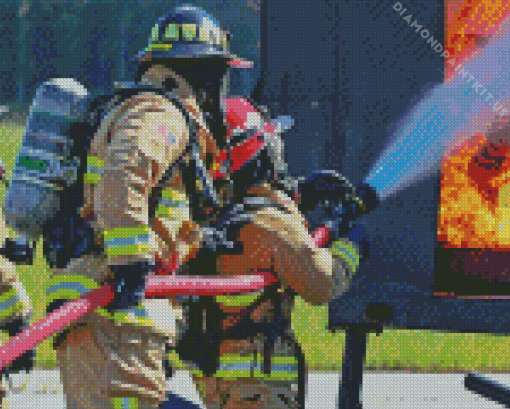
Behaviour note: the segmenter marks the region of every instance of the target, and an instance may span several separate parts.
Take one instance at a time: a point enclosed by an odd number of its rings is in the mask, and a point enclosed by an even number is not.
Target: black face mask
[[[166,62],[167,66],[178,75],[186,80],[191,86],[197,98],[198,103],[208,126],[220,147],[226,146],[226,128],[224,122],[224,115],[221,103],[222,99],[227,97],[228,91],[228,86],[229,72],[227,61],[222,59],[203,58],[194,60],[192,59],[172,60]],[[152,66],[152,63],[141,63],[138,68],[137,81],[140,81],[145,72]],[[165,84],[165,88],[172,89],[171,84]],[[168,82],[172,82],[170,78]]]
[[[205,59],[200,61],[183,60],[175,64],[172,62],[170,68],[178,75],[184,78],[192,87],[197,97],[197,101],[204,115],[207,124],[218,144],[222,146],[226,144],[226,128],[224,122],[224,114],[221,105],[221,100],[227,96],[228,84],[228,67],[225,60],[219,60]]]

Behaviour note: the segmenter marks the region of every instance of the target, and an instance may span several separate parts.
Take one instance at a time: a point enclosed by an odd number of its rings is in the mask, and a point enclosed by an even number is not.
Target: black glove
[[[254,216],[246,211],[244,204],[236,204],[221,213],[216,219],[214,227],[210,227],[202,228],[203,236],[203,242],[202,247],[208,251],[220,254],[237,254],[242,253],[243,248],[242,243],[237,240],[237,234],[242,226],[252,221]]]
[[[9,367],[4,368],[3,372],[8,376],[13,373],[18,373],[21,371],[29,372],[33,369],[35,361],[35,349],[27,351],[11,363]],[[21,318],[13,321],[4,325],[1,329],[6,330],[10,338],[14,337],[20,333],[29,326],[29,322],[25,319]]]
[[[300,209],[306,213],[313,211],[319,204],[331,205],[339,202],[353,192],[354,188],[347,180],[335,171],[322,170],[314,172],[306,178],[302,179],[298,182],[298,187],[301,199]]]
[[[144,298],[145,282],[146,277],[152,269],[152,265],[148,262],[137,262],[137,263],[125,265],[111,266],[110,268],[114,275],[112,282],[116,283],[118,285],[114,289],[115,293],[115,297],[105,308],[111,312],[118,310],[124,310],[136,306]]]
[[[34,250],[30,243],[20,238],[14,239],[7,238],[3,248],[0,248],[0,254],[5,256],[7,259],[13,263],[23,265],[32,265],[34,256]]]
[[[203,251],[218,254],[225,253],[232,254],[239,250],[239,243],[232,241],[227,240],[227,233],[222,229],[218,229],[211,227],[201,228],[202,234],[202,247]]]

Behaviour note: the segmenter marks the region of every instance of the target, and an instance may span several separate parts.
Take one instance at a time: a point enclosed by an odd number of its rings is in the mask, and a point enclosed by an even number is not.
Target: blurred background
[[[74,77],[94,94],[107,92],[114,81],[133,80],[136,66],[130,61],[136,53],[146,47],[151,30],[157,19],[169,12],[171,8],[186,2],[167,0],[19,0],[3,0],[0,10],[0,105],[30,103],[39,84],[51,77]],[[221,0],[199,0],[192,3],[204,8],[215,16],[221,24],[229,29],[232,35],[232,52],[255,61],[258,68],[260,39],[260,0],[225,2]],[[234,94],[250,94],[258,75],[257,70],[247,70],[243,79],[232,83]]]

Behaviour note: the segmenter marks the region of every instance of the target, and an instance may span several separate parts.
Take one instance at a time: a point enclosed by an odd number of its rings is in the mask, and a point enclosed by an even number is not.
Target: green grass
[[[510,371],[510,364],[505,357],[510,356],[510,343],[508,337],[483,334],[438,333],[433,331],[413,331],[385,329],[382,335],[378,336],[370,333],[365,367],[373,369],[413,370],[427,372],[463,370],[477,370],[489,372]],[[332,335],[327,329],[327,308],[310,306],[298,297],[293,316],[292,325],[303,348],[310,370],[340,370],[342,363],[342,356],[346,337],[342,330]],[[42,244],[38,243],[34,266],[18,266],[17,270],[21,280],[30,295],[36,321],[44,316],[44,295],[41,287],[49,277],[49,270],[42,256]],[[23,131],[22,127],[0,123],[0,157],[6,165],[10,176]],[[37,348],[37,367],[42,368],[51,368],[56,366],[56,357],[49,341],[45,341]],[[177,367],[184,367],[173,353],[170,357]],[[6,190],[0,185],[0,201],[2,201]]]
[[[31,266],[17,266],[17,272],[30,297],[34,314],[34,319],[38,320],[44,317],[44,295],[42,289],[43,284],[49,277],[49,270],[45,261],[42,256],[42,245],[38,242],[35,263]],[[0,157],[7,167],[7,176],[11,176],[13,166],[15,162],[18,149],[21,142],[24,128],[20,125],[16,125],[12,124],[0,126]],[[52,348],[50,340],[46,340],[37,347],[37,367],[56,367],[56,358],[55,353]],[[0,201],[2,204],[5,193],[4,186],[0,184]],[[8,235],[14,238],[14,233],[11,231],[7,232],[0,232],[2,239]]]

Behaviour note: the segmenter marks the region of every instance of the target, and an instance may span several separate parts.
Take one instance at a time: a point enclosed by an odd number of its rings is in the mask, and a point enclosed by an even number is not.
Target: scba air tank
[[[76,182],[81,160],[76,152],[77,136],[81,127],[85,127],[91,98],[86,88],[73,79],[62,78],[47,81],[39,87],[31,107],[25,131],[5,200],[4,213],[8,225],[19,233],[19,239],[9,243],[14,253],[11,257],[22,263],[25,252],[30,253],[30,244],[35,242],[42,234],[44,225],[53,219],[60,209],[64,191]]]

